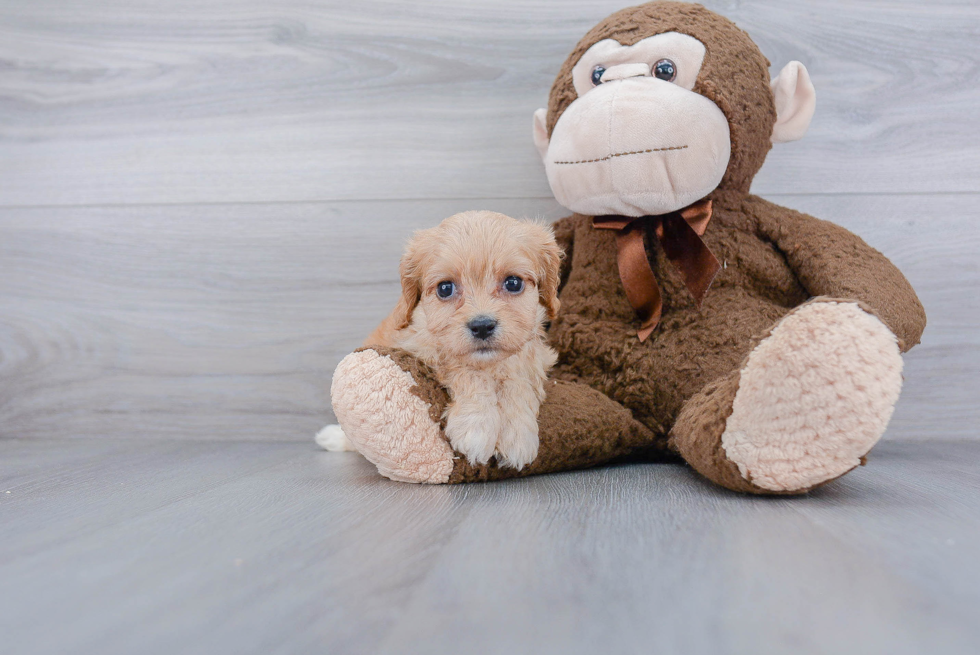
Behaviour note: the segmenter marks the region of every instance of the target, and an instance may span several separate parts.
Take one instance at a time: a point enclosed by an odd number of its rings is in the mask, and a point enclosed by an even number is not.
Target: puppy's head
[[[398,309],[402,328],[413,322],[431,336],[433,348],[448,356],[493,360],[515,353],[531,339],[543,334],[543,323],[557,314],[559,303],[557,296],[561,253],[550,228],[531,222],[523,222],[498,213],[475,211],[453,215],[434,228],[417,232],[409,244],[400,266],[403,294]]]

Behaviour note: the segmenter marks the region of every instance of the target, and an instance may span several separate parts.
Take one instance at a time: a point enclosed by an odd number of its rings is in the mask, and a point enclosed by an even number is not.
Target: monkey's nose
[[[474,337],[481,340],[486,340],[492,335],[497,325],[497,321],[491,317],[485,316],[478,316],[469,321],[467,325]]]

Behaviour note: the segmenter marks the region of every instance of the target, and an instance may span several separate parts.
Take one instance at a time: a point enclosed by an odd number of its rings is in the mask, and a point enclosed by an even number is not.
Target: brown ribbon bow
[[[669,214],[634,218],[619,216],[599,216],[593,218],[593,228],[617,230],[618,268],[627,298],[642,321],[638,334],[641,342],[648,338],[659,322],[663,306],[661,293],[648,259],[644,244],[644,225],[652,224],[665,255],[680,273],[698,308],[721,266],[719,262],[701,238],[712,215],[712,200],[704,200]]]

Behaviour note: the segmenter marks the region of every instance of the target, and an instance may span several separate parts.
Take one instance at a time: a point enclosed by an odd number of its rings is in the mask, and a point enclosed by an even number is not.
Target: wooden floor
[[[531,140],[531,122],[566,54],[592,25],[630,0],[303,0],[195,2],[183,0],[0,0],[0,655],[151,653],[409,653],[977,653],[980,640],[980,137],[980,4],[975,0],[703,0],[747,29],[777,70],[793,58],[806,63],[818,91],[817,113],[804,140],[775,147],[752,187],[759,195],[850,228],[895,261],[917,289],[930,319],[922,343],[905,357],[905,387],[886,436],[866,467],[802,499],[758,499],[722,492],[678,466],[628,466],[466,487],[418,487],[387,482],[357,456],[316,451],[311,435],[333,417],[327,396],[333,368],[389,310],[398,295],[397,260],[407,235],[464,209],[492,209],[518,216],[561,217]]]
[[[383,481],[358,454],[317,452],[310,444],[272,443],[0,440],[0,632],[4,653],[192,654],[239,653],[888,653],[974,654],[980,638],[980,442],[885,443],[875,450],[868,466],[803,498],[777,499],[738,496],[713,487],[680,465],[630,465],[498,483],[457,486],[415,486]]]

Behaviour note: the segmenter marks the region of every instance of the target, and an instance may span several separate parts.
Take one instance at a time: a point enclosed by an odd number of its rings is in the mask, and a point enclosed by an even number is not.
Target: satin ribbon
[[[644,226],[652,225],[666,257],[680,273],[698,308],[721,267],[719,262],[701,238],[712,215],[712,200],[704,200],[672,213],[658,216],[646,216],[634,218],[619,216],[598,216],[593,218],[593,228],[616,230],[619,272],[627,298],[641,320],[638,336],[641,342],[646,340],[660,321],[663,306],[661,292],[648,259],[644,244]]]

